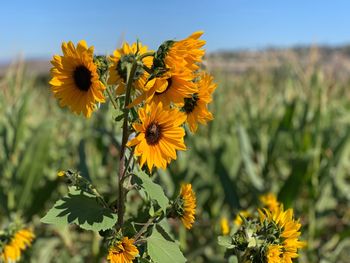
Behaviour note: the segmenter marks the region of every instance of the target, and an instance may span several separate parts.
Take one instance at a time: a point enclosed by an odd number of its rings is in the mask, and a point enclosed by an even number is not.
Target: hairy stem
[[[154,51],[151,51],[147,52],[139,56],[139,60],[141,60],[146,57],[150,56],[154,56],[155,52]]]
[[[123,177],[125,174],[125,162],[126,144],[128,139],[129,133],[128,118],[129,110],[128,106],[130,99],[132,84],[136,70],[137,66],[137,61],[135,60],[132,64],[127,67],[127,82],[125,99],[124,108],[123,125],[122,130],[122,139],[120,153],[120,159],[118,177],[119,186],[118,197],[118,227],[121,228],[124,222],[125,202],[125,198],[123,182]]]
[[[129,155],[129,159],[127,161],[126,165],[124,169],[124,173],[123,173],[122,177],[125,178],[125,176],[127,172],[127,171],[132,159],[133,159],[133,155],[134,155],[135,148],[133,148],[130,153]]]
[[[135,235],[134,238],[134,242],[136,242],[148,228],[153,222],[157,217],[151,217]]]
[[[116,109],[118,109],[118,106],[114,98],[112,93],[109,88],[110,87],[106,87],[106,90],[111,102],[112,102],[113,107]]]

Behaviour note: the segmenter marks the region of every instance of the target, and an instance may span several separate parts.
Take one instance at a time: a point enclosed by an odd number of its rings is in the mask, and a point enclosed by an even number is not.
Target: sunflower
[[[271,211],[277,210],[280,205],[280,204],[277,199],[276,195],[272,194],[274,193],[269,193],[264,195],[263,195],[259,197],[259,198],[263,205],[269,209]]]
[[[62,46],[63,56],[55,55],[53,56],[51,73],[52,77],[50,84],[55,97],[59,100],[62,107],[67,106],[74,112],[78,114],[83,113],[86,117],[90,117],[95,108],[97,102],[104,102],[105,100],[103,93],[105,87],[99,79],[96,66],[93,60],[93,56],[94,46],[88,48],[86,41],[82,40],[75,46],[71,41],[67,43],[63,42]]]
[[[267,263],[281,263],[281,252],[282,246],[278,245],[269,245],[267,249],[266,255]]]
[[[135,146],[135,156],[141,156],[140,161],[140,166],[142,166],[146,163],[150,171],[154,166],[165,169],[168,163],[170,163],[172,159],[177,159],[176,150],[186,150],[186,147],[184,143],[185,130],[181,127],[187,117],[177,109],[170,109],[166,107],[163,107],[162,103],[157,104],[151,103],[153,104],[148,104],[138,110],[138,115],[141,123],[134,123],[133,126],[138,135],[127,143],[128,146]]]
[[[180,202],[182,205],[181,213],[180,217],[182,222],[187,229],[193,228],[192,227],[192,226],[195,220],[196,204],[196,197],[191,184],[184,184],[181,186],[180,195]]]
[[[281,250],[280,257],[282,263],[292,263],[293,259],[298,257],[298,249],[305,247],[305,243],[299,240],[301,224],[300,225],[299,221],[294,220],[293,213],[293,209],[289,209],[285,211],[282,204],[273,211],[267,210],[269,209],[258,210],[261,223],[262,222],[267,221],[268,223],[272,223],[272,226],[277,226],[280,234],[277,238],[282,241],[280,242]]]
[[[199,81],[196,83],[198,87],[198,92],[192,94],[191,98],[185,98],[185,103],[182,109],[187,115],[187,122],[189,126],[191,132],[195,133],[198,127],[198,123],[206,124],[206,122],[213,119],[212,113],[208,111],[207,105],[212,101],[211,95],[216,88],[216,84],[213,83],[213,77],[206,73],[202,73],[200,77]]]
[[[0,261],[6,263],[15,262],[19,261],[21,257],[21,253],[28,247],[30,246],[35,236],[34,235],[32,231],[27,229],[22,229],[18,231],[17,231],[10,240],[8,244],[5,245],[1,253],[0,254]]]
[[[123,237],[123,239],[117,242],[112,246],[109,249],[108,255],[107,258],[111,263],[132,263],[133,261],[139,253],[139,252],[135,245],[133,244],[134,240],[127,237]]]
[[[193,93],[197,92],[197,87],[193,81],[194,77],[193,73],[188,71],[184,71],[175,73],[168,71],[161,76],[153,79],[149,80],[146,86],[147,91],[145,95],[146,95],[146,103],[156,103],[162,102],[165,107],[173,103],[178,106],[183,106],[185,98],[190,98]]]
[[[229,234],[230,230],[229,223],[226,217],[223,217],[220,222],[221,230],[222,234],[225,235]]]
[[[251,217],[252,215],[249,211],[245,210],[241,210],[236,216],[235,221],[234,219],[234,224],[238,226],[241,226],[243,222],[242,217],[247,218]]]
[[[113,85],[117,85],[116,93],[119,95],[125,92],[125,88],[127,80],[127,69],[126,65],[136,59],[136,55],[141,55],[148,52],[147,47],[148,46],[144,46],[140,43],[135,43],[130,46],[128,43],[124,43],[120,49],[116,49],[113,53],[113,55],[109,58],[112,63],[109,68],[109,75],[108,84]],[[134,78],[134,83],[136,87],[141,91],[145,89],[145,85],[149,76],[149,74],[140,66],[138,66]],[[147,56],[142,59],[143,65],[149,68],[151,68],[153,61],[153,57]]]
[[[178,41],[174,41],[170,44],[165,56],[164,60],[165,66],[173,71],[180,71],[185,68],[189,69],[190,71],[194,71],[200,68],[198,64],[202,61],[202,57],[204,56],[205,50],[201,48],[205,45],[205,41],[199,39],[204,32],[202,31],[195,32],[185,39]]]

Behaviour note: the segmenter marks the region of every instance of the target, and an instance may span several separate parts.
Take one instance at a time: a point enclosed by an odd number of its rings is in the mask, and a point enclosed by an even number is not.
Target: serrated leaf
[[[170,238],[174,240],[175,238],[173,234],[171,232],[171,228],[170,226],[167,218],[162,219],[160,222],[159,221],[157,225],[158,229],[161,228]]]
[[[142,172],[138,172],[137,174],[139,179],[141,180],[141,187],[146,191],[150,198],[151,199],[157,201],[158,205],[160,206],[162,210],[166,211],[167,205],[168,207],[169,202],[168,198],[165,195],[163,190],[160,185],[156,184],[152,180],[146,173]]]
[[[113,213],[110,209],[104,207],[99,203],[97,197],[88,193],[76,190],[70,189],[68,195],[57,201],[55,204],[41,220],[43,223],[61,226],[69,224],[75,224],[86,230],[100,231],[109,229],[113,227],[117,220],[117,215]]]
[[[166,239],[160,234],[156,228],[154,228],[152,235],[148,238],[147,247],[148,253],[152,260],[156,263],[183,263],[187,261],[183,254],[182,253],[177,243],[170,241]]]

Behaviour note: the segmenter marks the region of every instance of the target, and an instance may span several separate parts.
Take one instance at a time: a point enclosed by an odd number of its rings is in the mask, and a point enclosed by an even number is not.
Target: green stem
[[[106,87],[106,90],[109,97],[112,103],[113,106],[117,111],[118,107],[118,106],[113,96],[113,95],[110,90],[109,87]]]
[[[144,65],[143,66],[142,68],[147,72],[147,73],[152,74],[153,72],[151,69]]]
[[[147,231],[148,228],[153,222],[157,217],[151,217],[143,226],[138,232],[138,233],[135,234],[134,238],[134,242],[136,242],[141,236],[145,231]]]
[[[133,238],[135,240],[134,242],[138,241],[138,240],[142,235],[143,233],[147,231],[148,228],[151,224],[159,222],[159,221],[156,220],[160,219],[160,221],[163,217],[162,216],[162,209],[160,209],[155,212],[154,216],[151,217],[135,235]],[[155,222],[156,221],[158,222]]]
[[[134,155],[135,148],[133,148],[130,153],[129,158],[127,161],[124,171],[123,175],[121,176],[124,178],[126,174],[128,168],[130,164],[132,159],[133,159],[133,155]]]
[[[150,56],[154,56],[155,54],[155,52],[153,51],[149,51],[151,52],[147,52],[143,54],[138,57],[140,61],[144,58]]]
[[[129,108],[127,107],[129,103],[131,95],[131,90],[134,77],[137,67],[137,62],[135,59],[132,64],[127,66],[127,82],[125,99],[124,108],[123,125],[122,130],[122,139],[120,153],[120,158],[118,178],[119,185],[118,198],[118,228],[122,228],[124,222],[125,202],[125,198],[123,182],[123,177],[125,174],[125,162],[126,144],[128,139],[129,133],[128,120]]]

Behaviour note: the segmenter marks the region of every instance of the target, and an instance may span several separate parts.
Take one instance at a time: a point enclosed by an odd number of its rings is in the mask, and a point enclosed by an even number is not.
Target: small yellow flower
[[[293,259],[298,257],[298,249],[305,247],[306,243],[299,240],[301,233],[300,231],[301,225],[298,220],[296,221],[293,214],[293,209],[289,209],[284,211],[283,205],[279,205],[276,209],[272,211],[268,209],[264,208],[263,210],[258,210],[261,223],[265,220],[269,222],[274,222],[280,229],[281,235],[280,233],[281,242],[282,250],[281,248],[282,253],[281,255],[283,259],[281,262],[292,262]]]
[[[96,103],[105,102],[103,92],[106,88],[100,80],[97,70],[97,67],[94,63],[93,58],[94,46],[88,47],[85,41],[81,40],[76,47],[71,41],[67,43],[63,42],[62,46],[63,56],[55,55],[51,62],[53,66],[51,70],[52,80],[49,82],[52,87],[51,89],[55,96],[59,101],[62,107],[67,106],[74,112],[77,114],[83,113],[86,117],[90,117],[92,113],[96,108]]]
[[[111,263],[132,263],[133,261],[139,253],[137,247],[133,244],[134,240],[127,237],[123,237],[123,239],[115,244],[109,248],[109,250],[107,258]]]
[[[182,202],[182,214],[180,217],[182,222],[187,229],[191,229],[193,224],[195,220],[196,206],[196,197],[191,184],[183,184],[181,187],[180,194],[180,198]]]
[[[9,243],[5,245],[0,255],[0,261],[6,263],[10,263],[19,261],[21,257],[21,253],[28,247],[30,246],[35,236],[31,230],[26,229],[22,229],[22,230],[17,231],[11,239]]]
[[[280,256],[281,256],[282,251],[282,246],[278,245],[269,245],[267,250],[266,255],[267,263],[283,263]]]
[[[251,213],[250,212],[246,210],[243,210],[239,212],[234,220],[234,224],[238,226],[241,226],[243,222],[242,218],[240,217],[242,216],[246,218],[247,218],[251,216]]]
[[[192,71],[198,70],[199,66],[205,53],[204,49],[201,48],[207,43],[203,40],[199,39],[204,32],[202,31],[197,31],[185,39],[179,41],[175,41],[171,46],[168,51],[165,57],[165,63],[166,67],[173,71],[180,71],[184,69],[188,69]]]
[[[65,176],[65,172],[63,171],[59,171],[57,174],[58,177],[61,177]]]
[[[130,62],[131,59],[136,59],[136,55],[141,55],[148,52],[148,48],[140,43],[134,43],[130,46],[128,43],[124,43],[122,47],[114,51],[112,56],[108,58],[112,62],[109,68],[109,75],[108,84],[113,85],[117,85],[116,93],[119,95],[125,92],[125,88],[127,79],[127,71],[125,66],[128,61]],[[138,67],[133,80],[136,88],[140,90],[144,90],[149,74],[144,70],[140,67]],[[152,66],[153,61],[153,57],[149,56],[142,59],[143,65],[149,68]]]
[[[204,73],[199,76],[199,82],[195,83],[198,88],[198,92],[192,94],[190,98],[185,98],[185,103],[182,109],[186,114],[187,118],[187,122],[189,126],[191,132],[196,132],[198,125],[198,123],[205,124],[209,121],[213,119],[212,113],[208,111],[208,105],[212,100],[212,94],[216,88],[216,84],[213,83],[213,77],[206,73]]]
[[[173,103],[178,106],[183,106],[185,98],[191,98],[193,93],[196,93],[198,89],[193,81],[194,75],[190,72],[183,71],[180,73],[172,73],[169,71],[164,74],[160,77],[155,78],[149,81],[146,86],[147,91],[145,94],[146,99],[146,103],[156,103],[162,102],[165,107]]]
[[[186,147],[184,143],[185,130],[181,126],[184,122],[186,118],[185,114],[176,109],[170,109],[166,107],[163,107],[162,103],[148,105],[147,103],[144,108],[139,109],[138,113],[141,123],[134,123],[133,126],[138,135],[127,143],[128,147],[135,146],[135,156],[140,156],[140,166],[143,166],[146,162],[150,172],[154,166],[164,169],[171,160],[177,158],[176,150],[186,150]]]
[[[269,209],[271,211],[275,211],[280,205],[280,204],[277,199],[276,195],[272,193],[268,193],[268,194],[263,195],[259,197],[259,198],[263,205]]]
[[[228,219],[225,217],[223,217],[220,222],[221,227],[221,231],[223,235],[225,235],[229,234],[230,230]]]

